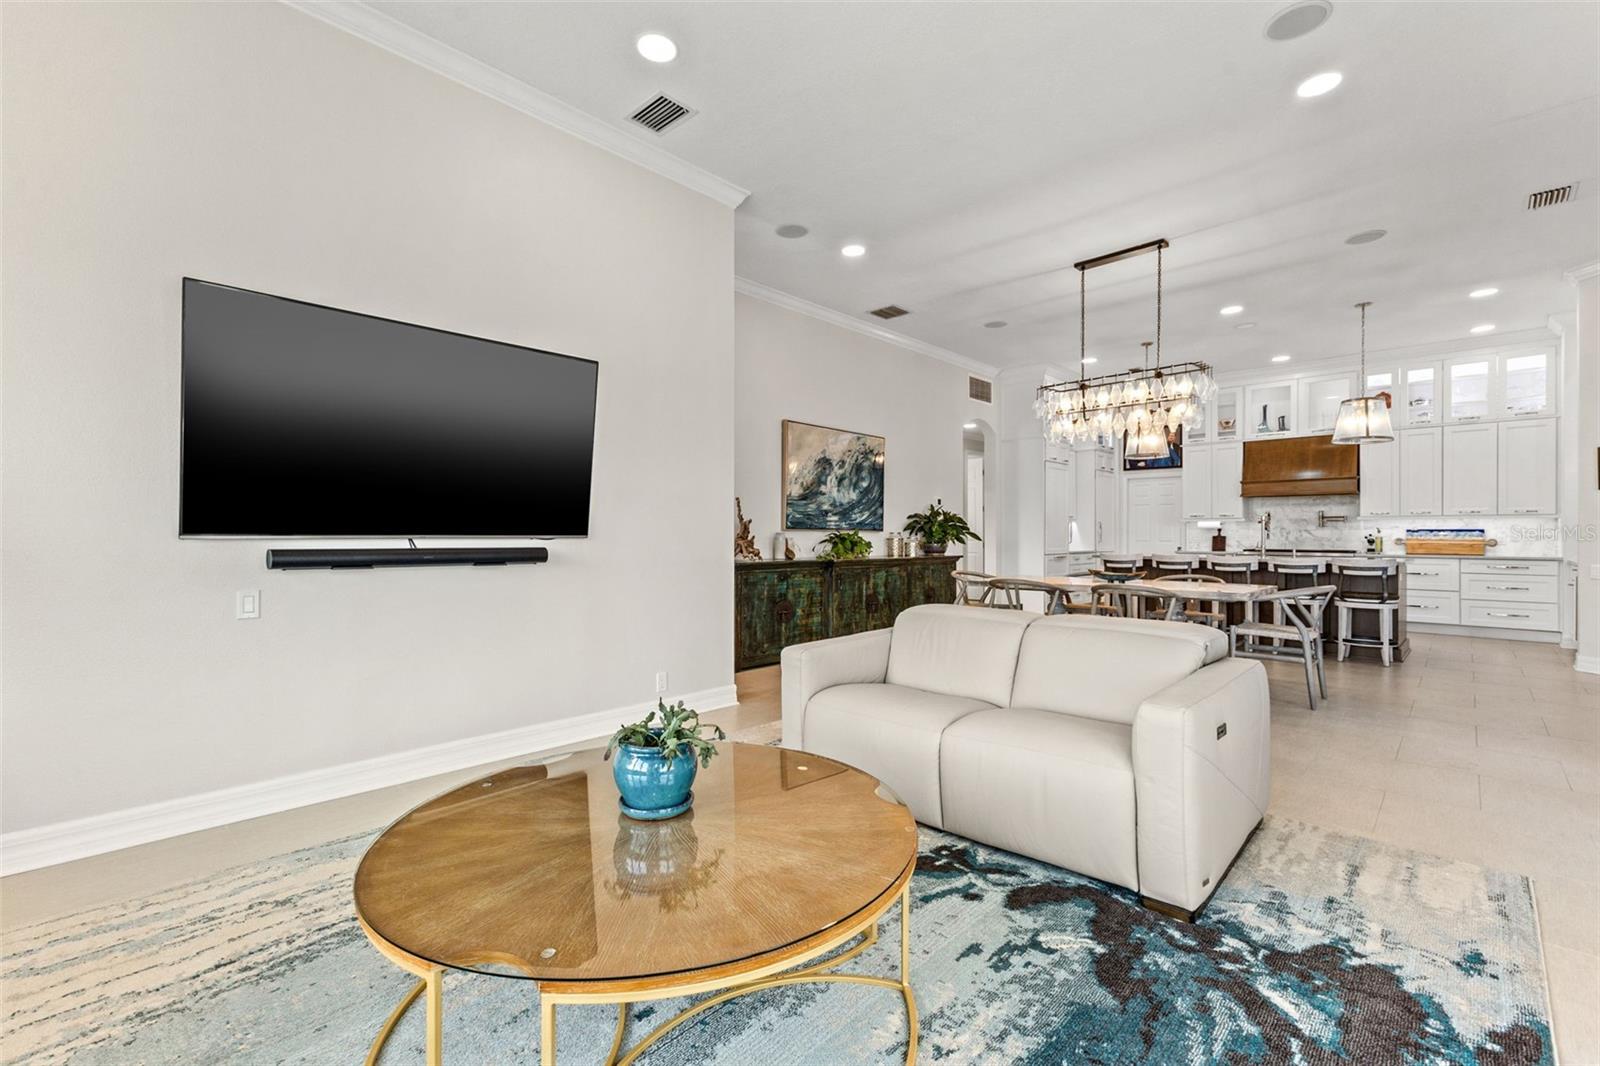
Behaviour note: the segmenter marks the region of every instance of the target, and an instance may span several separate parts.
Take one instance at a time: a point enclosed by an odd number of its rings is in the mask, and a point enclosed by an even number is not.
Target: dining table
[[[1067,594],[1074,592],[1089,593],[1093,588],[1110,586],[1134,592],[1167,598],[1166,613],[1169,619],[1181,618],[1183,605],[1187,599],[1219,603],[1236,603],[1253,604],[1281,591],[1277,585],[1245,583],[1208,583],[1189,581],[1179,577],[1150,578],[1116,581],[1090,575],[1027,577],[1029,582],[1058,589]]]

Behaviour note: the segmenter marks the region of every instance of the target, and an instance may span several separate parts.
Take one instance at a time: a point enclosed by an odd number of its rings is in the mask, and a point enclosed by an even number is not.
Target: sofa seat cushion
[[[1037,708],[1011,707],[973,712],[954,722],[944,734],[940,763],[944,829],[1095,878],[1134,889],[1138,887],[1134,778],[1129,725],[1073,716]]]
[[[994,705],[973,699],[939,694],[892,684],[846,684],[830,687],[817,693],[806,707],[803,731],[804,750],[846,763],[878,778],[908,806],[917,821],[942,829],[939,753],[941,733],[953,722]]]
[[[1042,616],[1036,613],[932,603],[906,609],[897,617],[892,633],[886,679],[891,684],[983,701],[999,707],[1009,702],[1020,643],[1027,627]]]
[[[1081,618],[1062,617],[1040,621],[1029,627],[1022,641],[1012,693],[1006,703],[1131,725],[1141,702],[1202,668],[1211,659],[1213,637],[1220,650],[1218,657],[1226,655],[1226,636],[1195,624],[1099,617]]]

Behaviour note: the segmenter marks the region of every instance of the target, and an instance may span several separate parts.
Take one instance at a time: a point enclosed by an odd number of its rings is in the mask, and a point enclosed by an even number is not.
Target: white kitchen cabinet
[[[1244,513],[1241,491],[1244,443],[1239,441],[1218,443],[1212,446],[1211,465],[1211,500],[1212,516],[1219,518],[1242,519]]]
[[[1071,550],[1071,523],[1073,507],[1074,483],[1073,467],[1070,463],[1047,461],[1045,465],[1045,516],[1044,549],[1047,556],[1054,554],[1065,554]]]
[[[1201,519],[1213,516],[1212,501],[1213,491],[1214,445],[1194,445],[1185,448],[1181,476],[1182,488],[1182,514],[1185,519]]]
[[[1096,470],[1094,474],[1094,489],[1096,536],[1096,551],[1119,551],[1121,539],[1120,512],[1117,503],[1117,478],[1115,472],[1108,470]]]
[[[1359,475],[1360,515],[1375,517],[1390,517],[1400,514],[1400,445],[1398,440],[1360,445]]]
[[[1557,420],[1552,418],[1503,423],[1498,426],[1498,513],[1506,515],[1554,514],[1557,510]]]
[[[1298,431],[1295,425],[1297,388],[1295,380],[1263,383],[1247,386],[1245,393],[1245,409],[1242,415],[1248,437],[1288,436]]]
[[[1214,394],[1211,402],[1212,416],[1212,427],[1211,438],[1217,441],[1240,440],[1243,435],[1243,416],[1241,410],[1243,399],[1243,392],[1241,388],[1218,388]]]
[[[1550,353],[1541,351],[1508,354],[1501,359],[1502,415],[1516,418],[1536,416],[1549,413],[1553,410],[1552,379],[1551,369],[1553,361]]]
[[[1440,421],[1438,397],[1440,365],[1435,363],[1406,367],[1402,372],[1401,390],[1396,394],[1396,416],[1393,421],[1396,425],[1415,426],[1435,425]]]
[[[1096,497],[1095,490],[1097,473],[1094,449],[1083,448],[1076,453],[1072,466],[1074,482],[1070,546],[1069,550],[1076,552],[1090,552],[1101,550],[1096,540]]]
[[[1438,426],[1402,430],[1396,435],[1399,448],[1398,513],[1406,515],[1438,515],[1442,510],[1442,429]]]
[[[1302,382],[1301,399],[1301,421],[1295,432],[1304,433],[1320,433],[1332,431],[1340,406],[1344,400],[1354,396],[1356,374],[1349,372],[1304,378]]]
[[[1446,422],[1480,421],[1497,415],[1496,358],[1491,355],[1471,355],[1448,360],[1443,364],[1444,376]]]
[[[1499,423],[1489,422],[1446,425],[1443,434],[1443,463],[1442,513],[1454,515],[1486,515],[1498,513]]]

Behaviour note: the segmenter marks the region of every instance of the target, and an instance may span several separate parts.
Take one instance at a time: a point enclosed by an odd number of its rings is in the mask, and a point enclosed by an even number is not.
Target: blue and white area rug
[[[1130,893],[948,835],[925,830],[914,890],[912,970],[922,1018],[920,1061],[929,1064],[1198,1063],[1551,1063],[1551,1031],[1530,885],[1523,879],[1285,820],[1270,819],[1235,866],[1201,921],[1189,926],[1141,910]],[[350,880],[367,835],[285,855],[124,905],[105,907],[13,932],[5,942],[3,1060],[17,1064],[341,1064],[361,1062],[371,1037],[412,982],[370,949],[351,915]],[[904,1013],[894,991],[835,983],[770,990],[716,1007],[663,1040],[643,1062],[676,1066],[886,1063],[904,1061]],[[452,973],[446,980],[446,1062],[476,1066],[537,1062],[536,992],[528,982]],[[559,1016],[561,1063],[597,1063],[608,1047],[615,1016],[610,1007],[563,1007]],[[421,1004],[395,1031],[384,1064],[422,1062]],[[845,969],[895,974],[900,936],[891,920],[878,944]],[[632,1032],[641,1033],[682,1005],[673,1001],[636,1007]]]

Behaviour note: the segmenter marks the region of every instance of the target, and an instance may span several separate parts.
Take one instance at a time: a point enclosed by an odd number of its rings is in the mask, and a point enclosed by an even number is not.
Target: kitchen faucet
[[[1258,517],[1257,522],[1260,529],[1260,534],[1258,550],[1259,555],[1264,558],[1267,551],[1267,545],[1271,528],[1271,511],[1265,511]]]

